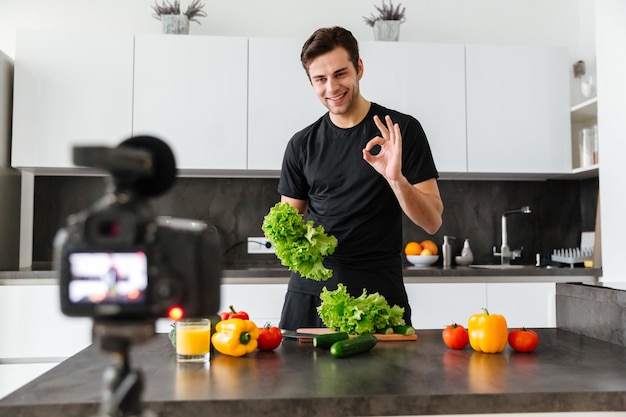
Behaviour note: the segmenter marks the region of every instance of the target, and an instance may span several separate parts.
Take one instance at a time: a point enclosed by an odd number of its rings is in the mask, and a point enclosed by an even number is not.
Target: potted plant
[[[155,4],[151,6],[155,13],[152,15],[157,19],[162,21],[163,33],[185,34],[189,34],[189,22],[194,21],[201,24],[197,17],[204,17],[208,15],[203,10],[204,4],[199,0],[193,0],[184,13],[181,13],[180,0],[173,0],[173,2],[165,0],[160,4],[155,0]]]
[[[386,5],[385,0],[383,0],[382,6],[374,6],[378,13],[378,15],[371,14],[368,18],[364,16],[365,23],[374,28],[374,36],[375,40],[392,41],[398,41],[399,37],[400,24],[406,20],[405,13],[406,8],[399,3],[395,8],[391,0]]]

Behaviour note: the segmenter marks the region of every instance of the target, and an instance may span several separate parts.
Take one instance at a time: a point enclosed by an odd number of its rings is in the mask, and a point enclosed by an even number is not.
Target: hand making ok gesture
[[[390,116],[385,117],[386,126],[378,116],[374,116],[374,121],[376,125],[380,130],[381,136],[376,136],[368,142],[363,150],[363,158],[378,172],[389,181],[395,181],[401,176],[402,160],[402,139],[399,126],[393,123]],[[380,145],[380,151],[375,155],[370,152],[376,145]]]

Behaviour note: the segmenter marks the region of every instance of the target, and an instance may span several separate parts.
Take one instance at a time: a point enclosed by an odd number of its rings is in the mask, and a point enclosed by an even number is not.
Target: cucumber
[[[313,342],[314,347],[320,347],[318,348],[329,349],[336,342],[348,339],[349,337],[348,333],[344,332],[338,332],[336,333],[332,333],[319,335],[314,337]]]
[[[416,330],[412,326],[406,325],[399,325],[393,327],[394,333],[404,335],[412,335],[416,334]]]
[[[330,354],[337,358],[343,358],[358,354],[367,352],[374,348],[378,341],[378,340],[373,334],[365,334],[349,339],[336,342],[330,347]]]

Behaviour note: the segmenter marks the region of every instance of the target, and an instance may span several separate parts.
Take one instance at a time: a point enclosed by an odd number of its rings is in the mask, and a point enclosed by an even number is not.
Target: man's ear
[[[364,67],[363,62],[361,58],[359,58],[357,72],[358,80],[361,80],[362,77],[364,72]]]

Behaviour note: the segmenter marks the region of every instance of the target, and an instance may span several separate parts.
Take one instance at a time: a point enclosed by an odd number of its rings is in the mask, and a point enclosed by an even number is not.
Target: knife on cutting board
[[[284,338],[299,339],[297,340],[306,339],[312,339],[319,334],[313,333],[309,333],[298,331],[289,330],[281,329],[281,332]]]

